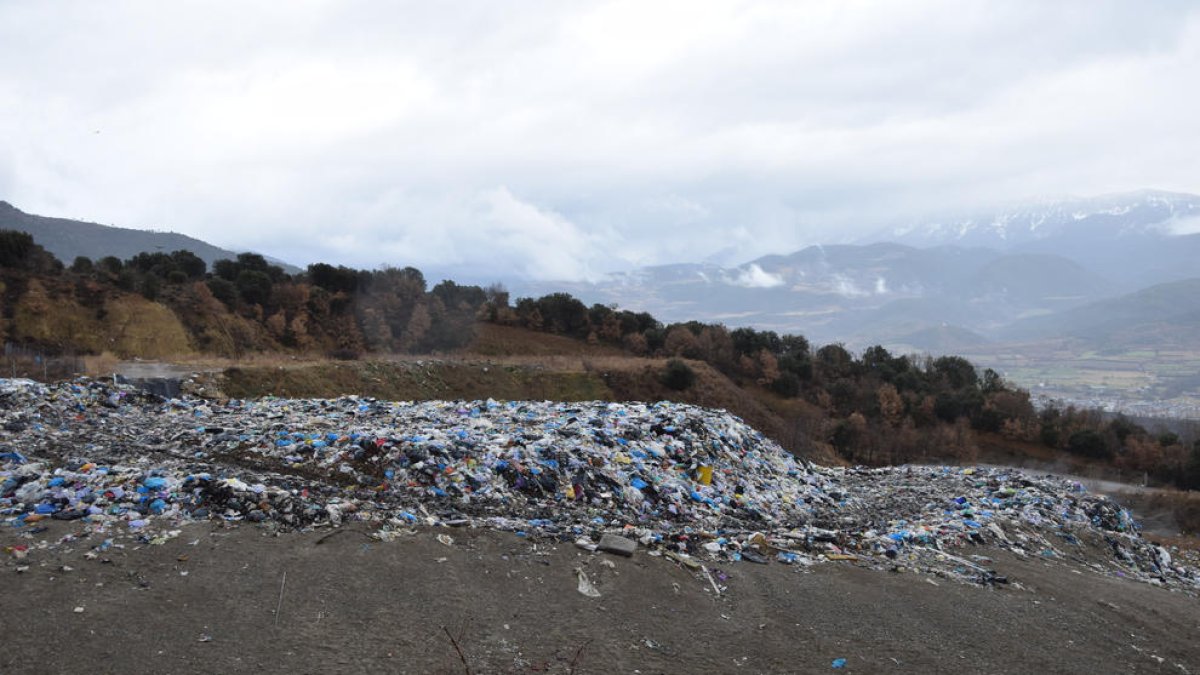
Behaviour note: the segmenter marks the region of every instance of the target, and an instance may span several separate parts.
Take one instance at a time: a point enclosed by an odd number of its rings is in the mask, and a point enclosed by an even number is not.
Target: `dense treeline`
[[[102,349],[70,327],[105,321],[120,294],[134,294],[170,309],[181,324],[191,347],[200,352],[236,356],[255,351],[292,351],[348,357],[366,353],[424,353],[457,349],[471,341],[479,312],[489,296],[482,288],[444,281],[430,288],[421,272],[411,267],[366,271],[315,263],[302,273],[293,275],[257,254],[244,253],[231,260],[218,260],[210,271],[204,261],[188,251],[142,253],[125,260],[109,256],[96,261],[80,256],[66,268],[24,233],[0,230],[0,265],[4,270],[3,307],[8,329],[2,335],[52,350],[86,352]],[[39,323],[35,331],[18,319],[30,298],[65,315],[85,313],[64,330],[52,330]]]
[[[1027,392],[1011,387],[993,370],[978,371],[968,360],[952,356],[934,358],[892,354],[879,345],[855,355],[837,343],[815,348],[802,336],[695,322],[665,325],[649,314],[596,304],[590,307],[565,292],[511,302],[503,287],[480,288],[444,281],[430,288],[421,271],[411,267],[367,271],[318,263],[295,275],[251,252],[215,262],[210,271],[203,260],[188,251],[141,253],[127,260],[78,258],[67,268],[23,233],[0,230],[0,338],[81,354],[109,349],[142,355],[148,344],[164,344],[233,357],[254,351],[322,353],[347,359],[365,353],[428,353],[458,349],[472,341],[479,320],[614,346],[632,355],[670,358],[661,380],[669,390],[685,390],[697,380],[685,360],[703,361],[746,390],[769,392],[789,406],[799,436],[828,446],[850,462],[877,464],[975,458],[979,434],[995,434],[1019,443],[1035,443],[1183,487],[1200,490],[1200,439],[1189,444],[1174,434],[1155,435],[1125,418],[1107,419],[1094,412],[1052,407],[1036,411]]]

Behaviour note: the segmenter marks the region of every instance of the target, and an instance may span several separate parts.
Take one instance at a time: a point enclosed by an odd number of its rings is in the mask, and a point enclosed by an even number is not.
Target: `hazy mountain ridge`
[[[668,320],[710,320],[802,333],[819,342],[844,342],[854,347],[878,343],[938,351],[1016,336],[1051,336],[1055,325],[1062,335],[1069,325],[1095,325],[1087,316],[1112,311],[1104,302],[1154,285],[1175,283],[1196,276],[1196,261],[1200,259],[1200,234],[1176,233],[1200,224],[1200,196],[1149,190],[1087,199],[1045,200],[960,218],[938,218],[890,229],[878,236],[898,235],[898,240],[809,247],[792,253],[768,255],[728,269],[713,264],[680,264],[641,268],[593,283],[521,285],[514,292],[535,295],[564,289],[588,301],[647,311]],[[1151,338],[1178,331],[1149,331]]]
[[[189,236],[173,232],[160,232],[110,226],[91,222],[27,214],[6,201],[0,201],[0,229],[16,230],[28,233],[42,246],[65,264],[70,264],[78,255],[97,260],[110,255],[124,260],[143,252],[171,252],[177,250],[188,250],[204,260],[210,267],[216,260],[236,258],[237,253]],[[300,271],[296,267],[268,257],[270,261],[283,267],[290,272]]]
[[[1063,255],[1085,267],[1102,274],[1112,284],[1111,293],[1129,292],[1151,285],[1195,277],[1195,263],[1200,253],[1200,196],[1151,190],[1142,191],[1082,199],[1044,200],[1010,208],[976,212],[966,216],[929,219],[894,227],[875,235],[918,246],[956,245],[988,247],[1014,253],[1043,253]]]
[[[667,320],[707,320],[759,326],[785,332],[800,332],[820,342],[888,342],[948,323],[963,327],[964,332],[989,330],[1032,313],[1047,313],[1100,298],[1110,284],[1098,275],[1067,258],[1043,254],[1006,254],[990,249],[941,246],[924,250],[891,242],[866,245],[813,246],[789,255],[770,255],[730,269],[711,265],[678,265],[644,268],[593,284],[544,284],[513,289],[520,294],[538,295],[563,289],[586,300],[648,311]]]
[[[1194,342],[1200,333],[1200,277],[1187,280],[1156,285],[1133,293],[1099,301],[1054,314],[1026,319],[1005,328],[1000,335],[1010,339],[1036,339],[1061,336],[1069,336],[1100,347],[1175,346],[1182,342]]]

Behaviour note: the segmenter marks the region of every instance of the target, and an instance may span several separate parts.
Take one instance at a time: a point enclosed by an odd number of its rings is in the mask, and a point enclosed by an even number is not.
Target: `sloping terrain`
[[[30,233],[38,243],[68,265],[78,256],[86,256],[95,261],[107,256],[114,256],[123,260],[144,252],[171,252],[182,249],[192,252],[211,266],[216,260],[236,258],[237,253],[179,233],[141,230],[111,226],[77,220],[41,216],[25,213],[7,202],[0,201],[0,228]],[[284,267],[293,272],[299,269],[285,264]]]
[[[1196,348],[1200,343],[1197,330],[1200,326],[1200,279],[1193,279],[1158,285],[1116,298],[1100,301],[1054,314],[1026,319],[1005,329],[1004,336],[1013,339],[1042,339],[1064,335],[1079,339],[1099,349],[1123,348],[1172,347]]]
[[[894,338],[895,342],[915,350],[941,354],[950,353],[959,353],[966,349],[985,344],[989,341],[978,334],[956,326],[942,324],[926,328]]]

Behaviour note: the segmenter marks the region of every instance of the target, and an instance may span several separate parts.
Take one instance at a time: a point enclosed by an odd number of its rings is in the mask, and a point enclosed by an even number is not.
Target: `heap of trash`
[[[728,412],[680,404],[453,401],[395,402],[356,397],[304,400],[275,398],[217,401],[189,397],[162,399],[132,387],[84,379],[51,385],[0,379],[0,525],[39,532],[51,521],[70,521],[100,536],[145,533],[156,524],[174,528],[186,521],[249,521],[279,530],[327,527],[360,520],[378,525],[380,536],[415,525],[487,527],[608,550],[641,548],[693,567],[706,560],[807,565],[822,560],[851,560],[890,569],[913,569],[989,583],[1007,583],[970,547],[982,543],[1030,556],[1074,562],[1100,571],[1182,588],[1200,589],[1200,572],[1144,539],[1127,510],[1071,481],[1012,470],[952,467],[826,468],[796,458]],[[1103,549],[1106,560],[1084,554]]]

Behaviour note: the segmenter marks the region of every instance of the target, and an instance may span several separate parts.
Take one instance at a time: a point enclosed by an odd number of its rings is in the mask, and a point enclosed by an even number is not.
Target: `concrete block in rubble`
[[[597,546],[599,550],[605,551],[626,557],[632,556],[637,547],[637,542],[627,538],[611,534],[604,534],[601,538]]]

